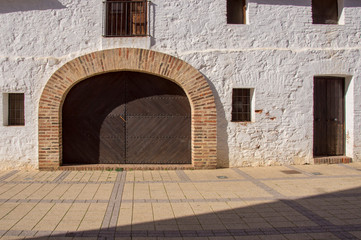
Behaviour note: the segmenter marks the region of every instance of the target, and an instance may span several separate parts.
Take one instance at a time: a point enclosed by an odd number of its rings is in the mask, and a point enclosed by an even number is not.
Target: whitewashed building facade
[[[104,3],[100,0],[1,0],[0,8],[0,168],[32,168],[55,169],[67,162],[63,151],[64,142],[63,131],[73,131],[63,129],[63,105],[69,91],[82,80],[102,76],[107,73],[123,71],[155,76],[176,83],[190,100],[190,111],[188,128],[189,136],[187,148],[189,157],[185,164],[198,168],[314,163],[315,158],[336,156],[343,161],[351,157],[353,161],[361,161],[361,2],[357,0],[322,0],[322,8],[310,0],[251,0],[234,2],[223,0],[153,0],[137,7],[138,13],[126,9],[124,1]],[[199,110],[197,100],[204,94],[187,85],[196,86],[200,78],[206,89],[211,89],[212,100],[209,104],[210,112]],[[197,127],[198,109],[204,124],[211,121],[215,126]],[[138,162],[142,164],[173,164],[169,156],[162,162]],[[157,155],[159,147],[154,145],[155,151],[141,150],[146,155]],[[47,134],[47,122],[54,127],[54,134]],[[45,121],[48,107],[56,106]],[[46,90],[56,94],[47,99]],[[63,87],[70,70],[69,84]],[[112,21],[121,25],[112,29]],[[136,151],[130,146],[126,146],[127,151]],[[58,83],[62,90],[56,95]],[[90,61],[94,68],[86,69]],[[140,0],[129,5],[142,4]],[[153,57],[154,65],[149,61]]]

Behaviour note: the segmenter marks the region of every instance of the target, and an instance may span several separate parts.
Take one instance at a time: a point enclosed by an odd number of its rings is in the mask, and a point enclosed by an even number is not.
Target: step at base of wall
[[[332,156],[328,157],[315,157],[314,160],[314,164],[337,164],[346,163],[350,163],[352,162],[352,158],[345,156]]]
[[[191,169],[191,170],[195,169],[193,165],[189,164],[173,164],[175,165],[167,164],[162,165],[154,164],[155,165],[147,164],[88,164],[84,165],[68,165],[60,166],[58,170],[67,171],[94,171],[101,170],[99,171],[106,170],[110,171],[137,170],[187,170]]]

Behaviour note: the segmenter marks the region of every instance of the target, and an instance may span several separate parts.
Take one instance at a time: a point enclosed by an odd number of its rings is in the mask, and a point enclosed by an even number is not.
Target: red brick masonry
[[[210,169],[216,167],[217,159],[217,116],[215,102],[213,93],[207,81],[199,71],[180,59],[174,57],[169,55],[149,50],[130,48],[123,48],[100,51],[88,54],[77,58],[67,63],[55,72],[48,81],[43,91],[39,105],[39,169],[47,170],[58,169],[62,163],[62,106],[67,94],[72,87],[79,82],[92,76],[108,72],[121,71],[133,71],[146,73],[156,75],[170,80],[178,84],[186,93],[190,102],[192,111],[192,165],[197,169]]]

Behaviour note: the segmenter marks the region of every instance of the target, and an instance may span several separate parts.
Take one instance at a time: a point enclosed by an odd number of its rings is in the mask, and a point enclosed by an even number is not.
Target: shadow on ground
[[[319,195],[306,198],[291,200],[279,200],[267,203],[231,209],[226,211],[215,211],[210,213],[159,221],[148,222],[140,224],[104,229],[95,229],[88,231],[78,231],[52,235],[50,239],[77,238],[91,238],[112,239],[116,238],[132,239],[136,237],[151,238],[188,238],[201,237],[222,239],[228,237],[236,237],[240,236],[249,237],[259,236],[263,239],[286,239],[361,239],[361,187],[349,190]],[[49,239],[48,235],[40,237],[34,237],[30,239]],[[197,201],[191,204],[197,204]]]

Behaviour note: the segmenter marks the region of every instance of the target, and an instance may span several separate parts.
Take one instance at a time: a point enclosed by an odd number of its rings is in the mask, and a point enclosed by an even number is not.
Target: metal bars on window
[[[236,122],[239,121],[251,121],[251,89],[233,89],[232,98],[232,121]]]
[[[24,94],[22,93],[9,93],[8,96],[8,125],[10,126],[23,125],[25,124],[24,115]]]
[[[115,1],[111,0],[103,1],[104,8],[103,13],[104,24],[103,22],[103,36],[108,37],[120,37],[147,36],[148,28],[148,1],[142,0],[132,0],[125,1],[119,0]]]

